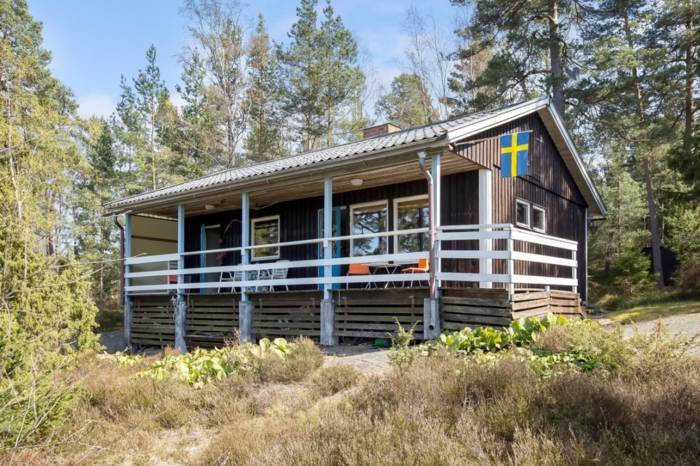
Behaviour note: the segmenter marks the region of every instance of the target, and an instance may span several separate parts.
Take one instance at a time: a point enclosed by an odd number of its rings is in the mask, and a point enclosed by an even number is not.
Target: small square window
[[[516,200],[516,224],[521,227],[530,228],[530,204],[524,201]]]
[[[545,211],[543,208],[532,205],[532,229],[541,232],[545,232]]]

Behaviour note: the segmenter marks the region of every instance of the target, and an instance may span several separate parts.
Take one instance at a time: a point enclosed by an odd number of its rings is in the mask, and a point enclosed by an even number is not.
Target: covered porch
[[[450,152],[435,153],[419,152],[317,172],[309,171],[279,180],[272,177],[248,186],[243,184],[204,196],[183,195],[125,214],[125,325],[128,341],[146,345],[167,340],[136,332],[147,328],[172,328],[172,342],[180,349],[207,343],[207,331],[195,322],[203,314],[207,329],[223,325],[243,340],[276,335],[318,337],[323,345],[335,344],[339,338],[383,337],[395,327],[394,316],[412,316],[401,323],[419,323],[417,330],[425,339],[438,335],[441,328],[454,328],[455,323],[504,325],[514,317],[516,296],[525,292],[548,293],[538,296],[538,312],[551,310],[551,293],[570,292],[578,312],[576,242],[504,224],[492,224],[492,172]],[[481,309],[455,321],[446,320],[456,306]],[[341,309],[363,309],[351,318],[340,321]],[[305,314],[308,318],[291,327],[288,323]],[[468,299],[467,304],[448,302],[453,298]],[[136,231],[139,224],[149,224],[145,231]],[[219,343],[225,339],[219,331],[214,338]]]

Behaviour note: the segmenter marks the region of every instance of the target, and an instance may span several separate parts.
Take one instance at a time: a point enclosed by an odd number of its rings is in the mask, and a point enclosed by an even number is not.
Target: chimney
[[[366,139],[374,137],[392,133],[400,131],[401,129],[400,127],[392,123],[385,123],[366,128],[363,129],[363,139]]]

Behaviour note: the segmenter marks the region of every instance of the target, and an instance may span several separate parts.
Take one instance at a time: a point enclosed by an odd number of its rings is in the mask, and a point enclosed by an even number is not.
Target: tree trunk
[[[564,115],[564,80],[561,56],[561,42],[558,18],[558,5],[556,0],[552,0],[549,4],[548,14],[549,30],[550,66],[553,105],[557,112],[562,116]]]
[[[151,154],[151,165],[152,185],[152,189],[155,190],[157,189],[157,171],[156,156],[154,140],[154,134],[155,106],[152,101],[150,123],[149,146]]]
[[[657,284],[664,287],[663,267],[661,255],[660,244],[661,240],[658,225],[657,213],[651,179],[649,158],[645,157],[643,161],[643,168],[647,203],[651,236],[653,270],[656,277]]]
[[[664,285],[663,274],[663,265],[661,259],[661,241],[658,223],[656,206],[652,183],[650,160],[650,155],[645,153],[640,155],[640,151],[646,150],[638,140],[635,148],[637,149],[635,156],[642,159],[642,164],[649,220],[649,228],[651,236],[652,262],[653,270],[657,283],[660,287]],[[636,65],[629,68],[631,72],[635,89],[636,111],[638,123],[641,128],[645,125],[644,102],[637,68]],[[630,28],[628,15],[625,11],[624,20],[624,30],[629,51],[634,53],[634,45]]]

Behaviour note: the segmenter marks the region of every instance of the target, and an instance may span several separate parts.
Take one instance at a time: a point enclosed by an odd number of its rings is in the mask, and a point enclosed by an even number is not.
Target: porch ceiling
[[[282,180],[272,180],[244,189],[233,187],[215,195],[194,197],[183,202],[187,216],[240,209],[241,204],[241,193],[246,189],[250,194],[251,208],[259,208],[282,202],[319,196],[323,195],[323,173],[310,175],[302,174]],[[416,154],[412,153],[402,157],[394,157],[381,163],[364,162],[327,173],[333,176],[333,193],[340,193],[417,180],[425,178],[418,165]],[[446,175],[478,169],[478,165],[452,152],[444,152],[441,161],[442,174]],[[177,216],[177,204],[166,204],[137,212],[172,217]],[[363,179],[362,186],[353,186],[350,181],[356,178]]]

